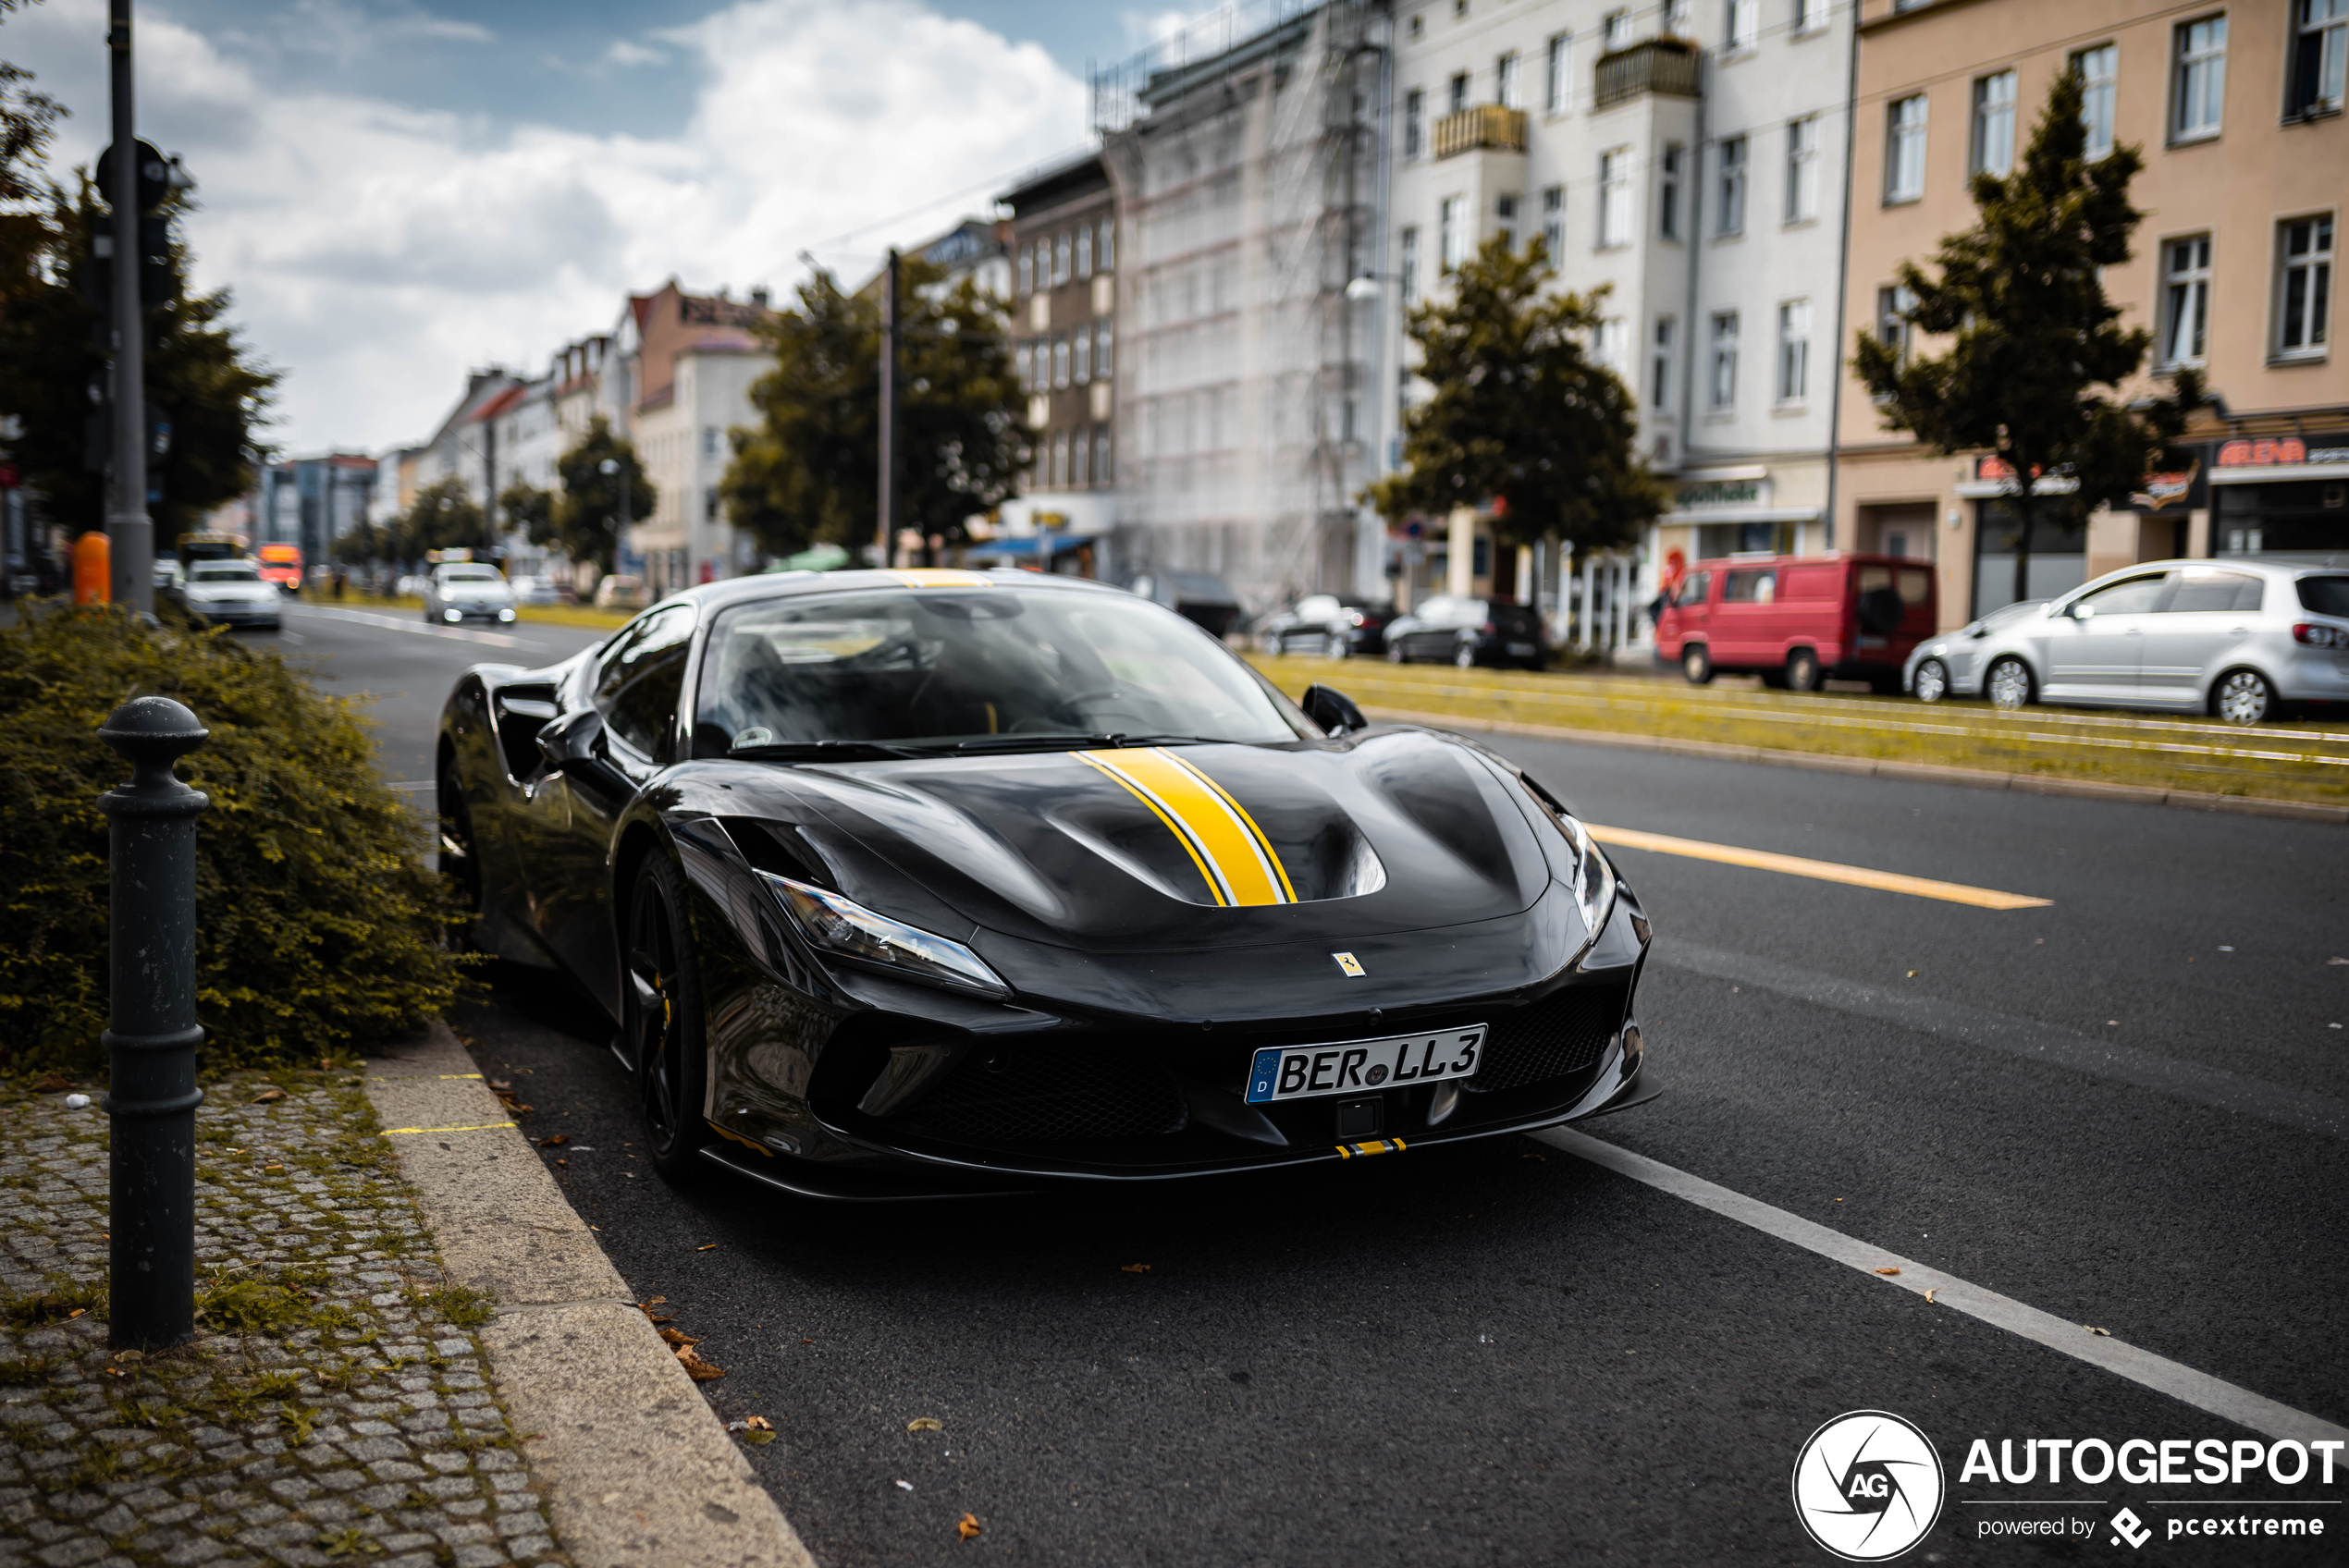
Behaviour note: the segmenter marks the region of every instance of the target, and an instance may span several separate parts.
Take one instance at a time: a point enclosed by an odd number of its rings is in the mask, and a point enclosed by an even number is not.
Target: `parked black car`
[[[1385,647],[1385,630],[1394,614],[1391,604],[1360,596],[1317,594],[1304,596],[1271,613],[1258,625],[1257,641],[1262,653],[1276,655],[1293,654],[1337,658],[1382,654]]]
[[[1240,611],[1236,594],[1219,576],[1203,572],[1164,571],[1138,575],[1129,585],[1133,593],[1172,609],[1220,639],[1229,632]]]
[[[1546,667],[1548,652],[1540,619],[1533,609],[1507,598],[1437,594],[1389,624],[1385,630],[1386,655],[1390,662],[1448,662],[1464,668],[1478,666],[1516,666],[1537,670]]]

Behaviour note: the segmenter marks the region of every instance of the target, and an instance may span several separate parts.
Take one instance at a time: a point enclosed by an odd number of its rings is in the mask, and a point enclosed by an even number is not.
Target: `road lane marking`
[[[1919,1296],[1933,1292],[1935,1305],[1945,1306],[2091,1365],[2274,1439],[2349,1440],[2348,1429],[2111,1337],[2091,1333],[2082,1326],[1671,1167],[1568,1128],[1555,1128],[1530,1134],[1536,1140]]]
[[[1755,986],[1796,1000],[2094,1077],[2124,1084],[2316,1135],[2349,1140],[2349,1102],[2314,1090],[2292,1088],[2256,1077],[2091,1036],[2060,1025],[1909,991],[1894,991],[1760,958],[1659,937],[1653,962],[1707,978]]]
[[[1604,844],[1649,851],[1997,910],[2011,910],[2050,906],[2053,900],[1850,865],[1629,829],[1584,824],[1593,838]]]
[[[473,631],[421,621],[411,621],[366,612],[312,606],[300,606],[301,616],[338,619],[444,639],[456,638],[494,646],[541,649],[548,644],[504,633]]]

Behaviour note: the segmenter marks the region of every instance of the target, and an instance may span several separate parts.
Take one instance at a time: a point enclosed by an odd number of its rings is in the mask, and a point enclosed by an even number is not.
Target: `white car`
[[[2349,704],[2349,570],[2273,560],[2223,558],[2145,563],[2108,574],[1989,631],[1981,646],[1981,688],[1997,706],[2012,709],[2035,701],[2204,713],[2238,724],[2256,724],[2293,704]]]
[[[1977,695],[1992,643],[1988,641],[1995,631],[2023,617],[2045,611],[2046,600],[2023,600],[1994,610],[1962,628],[1919,643],[1912,653],[1904,668],[1904,688],[1923,702],[1936,702],[1947,697]]]
[[[510,623],[516,619],[515,596],[505,578],[494,566],[475,563],[452,563],[437,566],[424,587],[424,618],[430,622],[453,625],[471,619]]]
[[[546,577],[526,575],[511,579],[511,587],[517,605],[551,606],[562,603],[561,593],[554,580]]]
[[[207,622],[275,631],[281,629],[281,593],[274,584],[262,579],[258,563],[249,559],[197,560],[190,569],[180,598],[191,614]]]

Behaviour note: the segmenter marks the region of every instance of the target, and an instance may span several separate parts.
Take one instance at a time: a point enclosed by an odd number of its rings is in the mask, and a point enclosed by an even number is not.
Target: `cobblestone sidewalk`
[[[486,1378],[474,1325],[488,1319],[489,1304],[443,1280],[426,1231],[354,1074],[282,1072],[212,1083],[197,1118],[198,1340],[148,1360],[105,1351],[108,1121],[97,1108],[68,1109],[66,1094],[0,1090],[0,1568],[284,1563],[306,1568],[366,1562],[373,1568],[490,1568],[512,1562],[561,1562],[507,1419]]]

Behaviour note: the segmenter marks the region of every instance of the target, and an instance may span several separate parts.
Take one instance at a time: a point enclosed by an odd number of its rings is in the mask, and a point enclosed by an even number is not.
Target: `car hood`
[[[826,766],[693,764],[672,775],[679,807],[752,822],[813,863],[808,869],[867,906],[959,938],[975,926],[1028,942],[1103,951],[1226,949],[1312,939],[1365,937],[1518,915],[1541,898],[1565,841],[1516,779],[1473,747],[1426,731],[1390,729],[1340,741],[1268,746],[1217,744]]]
[[[439,596],[445,599],[504,599],[511,596],[511,590],[502,585],[483,583],[450,583],[438,588]]]

